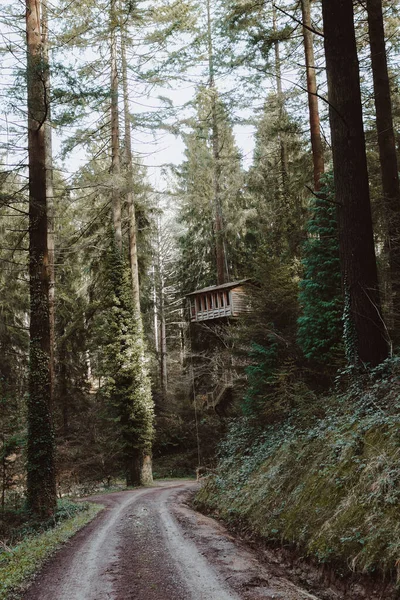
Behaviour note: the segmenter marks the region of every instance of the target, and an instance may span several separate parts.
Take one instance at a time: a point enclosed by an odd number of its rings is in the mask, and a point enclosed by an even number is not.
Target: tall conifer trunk
[[[277,38],[274,42],[275,64],[275,75],[277,90],[277,98],[279,113],[279,139],[280,147],[281,169],[282,191],[284,198],[284,202],[287,202],[288,198],[289,161],[288,154],[288,149],[286,132],[281,130],[281,126],[285,118],[285,101],[282,83],[281,62],[279,41]],[[273,21],[273,31],[276,36],[277,33],[277,18],[275,5],[273,5],[272,13]]]
[[[54,457],[54,440],[51,416],[51,343],[49,309],[49,273],[47,205],[46,192],[46,166],[45,125],[49,109],[45,87],[43,48],[41,34],[41,7],[40,0],[26,0],[28,123],[29,197],[29,252],[30,304],[30,356],[29,375],[27,472],[27,504],[30,511],[40,518],[46,518],[54,513],[56,505],[56,487]]]
[[[367,0],[368,21],[376,115],[376,123],[379,149],[385,216],[387,226],[388,254],[390,271],[392,322],[393,338],[399,342],[400,336],[400,195],[400,190],[396,149],[396,144],[393,126],[392,108],[385,40],[382,0]]]
[[[225,250],[224,232],[223,215],[221,197],[221,171],[220,142],[218,118],[217,97],[217,91],[215,83],[214,53],[212,35],[211,22],[211,13],[210,0],[207,0],[207,25],[208,47],[209,75],[209,87],[211,94],[211,123],[213,162],[214,214],[214,226],[216,247],[217,280],[218,286],[227,282],[227,262]]]
[[[139,368],[144,369],[145,357],[145,353],[143,335],[143,328],[140,301],[140,290],[137,243],[137,229],[135,208],[133,167],[132,148],[131,129],[129,105],[128,70],[126,54],[126,41],[127,35],[124,26],[121,31],[121,52],[123,91],[124,109],[124,129],[125,173],[127,180],[127,185],[126,200],[128,208],[129,230],[129,253],[132,288],[132,295],[133,305],[137,327],[137,334],[141,348],[141,363]],[[151,453],[147,452],[140,456],[139,470],[135,465],[134,473],[132,473],[132,483],[136,484],[151,485],[153,481],[152,468],[152,458]]]
[[[335,185],[335,197],[338,204],[338,216],[342,278],[348,306],[347,323],[352,334],[346,341],[351,360],[376,366],[388,356],[388,346],[385,327],[381,312],[371,213],[364,130],[363,125],[359,70],[354,25],[353,0],[322,0],[327,71]]]
[[[119,83],[117,52],[117,30],[119,26],[117,11],[117,0],[111,0],[110,11],[111,85],[111,172],[113,180],[112,187],[112,207],[113,229],[115,245],[115,261],[120,264],[113,266],[114,271],[113,275],[116,281],[115,288],[115,293],[118,299],[119,305],[123,303],[122,299],[123,291],[123,268],[122,221],[121,191],[120,184],[120,139],[119,116]],[[135,442],[130,431],[130,409],[127,398],[122,398],[118,407],[124,450],[123,457],[127,486],[140,486],[141,474],[141,452],[135,448]],[[118,306],[119,321],[118,325],[120,329],[119,333],[121,337],[119,353],[123,357],[125,343],[122,331],[127,325],[121,321],[121,307]],[[115,372],[114,376],[116,380],[116,388],[119,384],[118,377],[119,373]],[[121,371],[121,364],[118,364],[118,371]],[[114,391],[118,395],[119,389]]]
[[[117,249],[122,253],[122,227],[121,204],[119,179],[120,173],[120,145],[119,122],[119,109],[118,105],[119,91],[119,83],[117,59],[117,37],[116,35],[117,23],[116,0],[111,0],[110,15],[111,67],[111,173],[113,178],[112,193],[112,211],[115,241]]]
[[[321,185],[321,177],[324,172],[324,154],[320,128],[320,121],[317,92],[317,85],[313,38],[313,34],[311,30],[311,4],[310,0],[301,0],[302,9],[303,31],[306,67],[307,73],[307,84],[310,126],[314,173],[314,188],[317,193],[320,189]]]
[[[50,77],[49,44],[48,9],[47,0],[42,0],[42,36],[44,63],[43,67],[44,71],[45,94],[47,99],[47,118],[44,125],[45,129],[46,174],[46,190],[48,225],[48,254],[49,260],[48,264],[49,276],[49,305],[50,327],[50,355],[51,359],[50,363],[51,385],[51,402],[54,403],[55,381],[55,215],[54,196],[53,175],[52,152],[51,110],[50,101]]]
[[[157,225],[157,239],[155,262],[154,268],[155,282],[155,295],[157,316],[156,325],[158,329],[157,334],[157,350],[159,358],[159,368],[161,388],[163,399],[166,400],[168,389],[167,347],[166,323],[165,304],[165,291],[164,270],[162,254],[161,227],[161,220],[159,217]]]
[[[128,209],[129,229],[129,249],[130,265],[132,281],[132,290],[134,306],[137,313],[137,318],[141,319],[140,297],[139,274],[137,250],[137,230],[135,209],[133,168],[132,149],[131,130],[129,104],[129,99],[126,48],[126,33],[123,29],[121,33],[121,49],[122,71],[123,89],[124,111],[124,139],[125,165],[127,183],[126,200]]]

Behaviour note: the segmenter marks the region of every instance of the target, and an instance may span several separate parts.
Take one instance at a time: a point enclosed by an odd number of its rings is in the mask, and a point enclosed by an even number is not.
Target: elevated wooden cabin
[[[213,286],[197,290],[187,295],[190,305],[190,318],[191,322],[200,322],[224,318],[236,317],[245,312],[249,312],[249,305],[246,290],[250,283],[250,279],[246,279],[238,281],[232,282],[217,286]]]

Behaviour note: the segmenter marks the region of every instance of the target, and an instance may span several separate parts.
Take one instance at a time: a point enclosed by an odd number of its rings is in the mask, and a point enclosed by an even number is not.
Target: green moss
[[[16,546],[0,554],[0,600],[10,600],[16,592],[21,591],[31,576],[40,569],[47,558],[80,529],[95,517],[103,507],[99,505],[89,504],[85,510],[79,512],[70,518],[62,521],[59,525],[40,534],[29,536]]]
[[[375,572],[391,576],[397,569],[400,552],[400,523],[398,517],[398,508],[400,500],[400,409],[393,405],[385,412],[376,408],[354,404],[344,410],[327,415],[325,420],[300,431],[290,423],[268,426],[266,430],[245,434],[246,421],[234,425],[224,445],[216,477],[209,479],[196,498],[198,506],[217,511],[222,518],[240,525],[271,541],[278,541],[298,547],[305,554],[327,563],[339,564],[350,572]]]

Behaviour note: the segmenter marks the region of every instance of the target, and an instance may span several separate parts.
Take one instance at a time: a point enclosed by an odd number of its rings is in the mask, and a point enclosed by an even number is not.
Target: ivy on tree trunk
[[[27,0],[26,8],[28,110],[29,197],[29,257],[30,321],[30,352],[29,375],[27,468],[27,507],[37,518],[47,518],[54,513],[56,505],[56,491],[54,457],[54,441],[51,414],[51,336],[50,332],[48,231],[46,185],[46,145],[45,124],[48,117],[48,102],[45,91],[43,50],[41,37],[40,0]]]

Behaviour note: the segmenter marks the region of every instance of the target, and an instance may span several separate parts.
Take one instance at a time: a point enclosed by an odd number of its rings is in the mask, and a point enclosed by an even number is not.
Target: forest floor
[[[89,497],[88,499],[105,506],[104,510],[88,525],[74,536],[46,565],[23,596],[23,600],[262,600],[319,600],[316,596],[299,587],[285,576],[285,572],[276,565],[260,562],[256,554],[243,543],[233,537],[220,523],[191,509],[187,502],[197,488],[196,482],[182,481],[159,482],[155,487]]]

